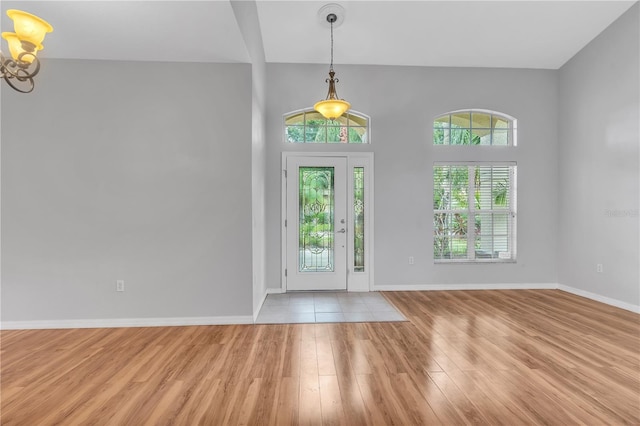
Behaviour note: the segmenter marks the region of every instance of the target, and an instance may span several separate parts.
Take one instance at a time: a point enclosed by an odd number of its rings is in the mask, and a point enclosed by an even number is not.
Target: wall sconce
[[[33,77],[37,75],[40,69],[40,62],[37,56],[37,52],[43,49],[42,42],[47,32],[53,31],[52,26],[41,18],[23,11],[12,9],[7,11],[7,15],[14,21],[14,32],[3,32],[2,37],[7,41],[11,58],[6,58],[0,51],[0,78],[4,79],[12,88],[21,93],[30,93],[34,87]]]

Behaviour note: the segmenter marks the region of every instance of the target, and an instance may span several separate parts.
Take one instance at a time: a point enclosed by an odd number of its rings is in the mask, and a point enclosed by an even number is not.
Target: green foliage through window
[[[515,204],[512,192],[515,184],[516,165],[448,164],[434,165],[433,172],[434,190],[433,194],[434,226],[433,252],[435,260],[461,259],[465,260],[488,259],[515,260],[512,241],[515,212]]]
[[[365,272],[365,266],[364,261],[365,249],[364,239],[365,233],[365,212],[364,208],[365,204],[364,195],[364,175],[365,171],[364,167],[354,167],[353,172],[354,194],[353,205],[354,221],[354,272]]]
[[[515,145],[517,120],[500,113],[477,110],[464,110],[445,114],[435,119],[433,123],[433,145],[480,145],[503,146]]]
[[[300,272],[312,272],[333,270],[334,226],[334,167],[301,167],[299,171],[299,248],[301,255],[299,266]]]
[[[328,120],[311,108],[310,110],[299,111],[285,116],[285,138],[287,142],[294,143],[354,143],[358,144],[369,143],[368,137],[369,129],[369,118],[362,114],[351,111],[334,120]]]

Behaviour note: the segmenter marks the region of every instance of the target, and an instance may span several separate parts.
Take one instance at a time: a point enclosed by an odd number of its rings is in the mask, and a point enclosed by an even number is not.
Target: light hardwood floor
[[[357,425],[487,424],[491,425],[550,424],[640,424],[640,316],[556,290],[511,291],[396,292],[383,294],[407,316],[408,322],[174,327],[64,330],[3,331],[1,335],[1,425],[105,424],[124,425],[330,424]]]

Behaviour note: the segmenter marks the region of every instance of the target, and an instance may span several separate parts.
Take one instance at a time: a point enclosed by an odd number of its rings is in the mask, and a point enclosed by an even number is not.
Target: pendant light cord
[[[336,19],[336,16],[332,14],[327,17],[329,19],[327,19],[330,23],[330,29],[331,51],[330,49],[331,54],[330,67],[330,71],[333,71],[333,52],[334,46],[333,48],[334,43],[333,34],[333,24]]]
[[[333,69],[333,44],[334,46],[333,39],[333,22],[330,23],[331,42],[331,54],[330,69]]]

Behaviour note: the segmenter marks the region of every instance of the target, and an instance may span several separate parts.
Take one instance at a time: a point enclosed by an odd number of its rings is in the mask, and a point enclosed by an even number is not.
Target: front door
[[[343,157],[293,157],[286,158],[286,286],[287,290],[345,290],[347,286],[347,250],[349,233],[347,211],[347,159]]]

